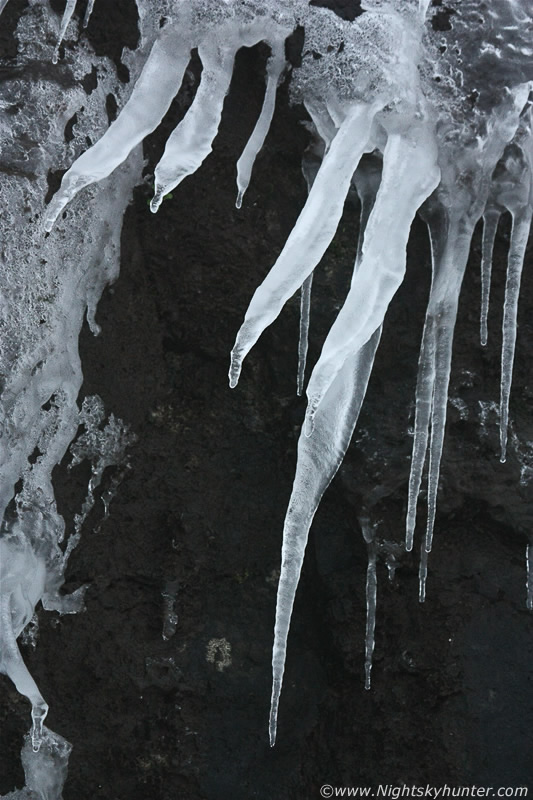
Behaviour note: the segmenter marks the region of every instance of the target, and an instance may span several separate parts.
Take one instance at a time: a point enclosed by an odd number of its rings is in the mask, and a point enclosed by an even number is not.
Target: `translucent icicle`
[[[286,65],[284,50],[284,42],[276,42],[272,47],[272,53],[267,65],[267,81],[264,100],[259,118],[240,158],[237,163],[237,184],[238,194],[235,207],[241,208],[243,197],[248,187],[256,157],[263,146],[265,139],[270,127],[275,107],[277,87],[281,75]]]
[[[481,275],[482,290],[480,324],[480,341],[482,346],[486,346],[488,338],[488,316],[492,268],[493,250],[496,234],[500,217],[500,212],[495,209],[490,209],[485,212],[483,219],[484,220],[482,246]]]
[[[528,208],[513,215],[513,220],[509,254],[508,259],[502,331],[503,335],[501,361],[500,418],[500,444],[501,448],[500,461],[505,463],[506,457],[509,403],[516,339],[518,304],[522,270],[531,224],[532,210]]]
[[[2,13],[4,9],[7,4],[8,0],[0,0],[0,14]]]
[[[353,175],[369,137],[374,113],[379,109],[375,106],[357,105],[350,109],[345,121],[334,138],[317,174],[305,205],[278,259],[263,282],[254,294],[232,351],[229,376],[231,388],[237,385],[244,359],[263,331],[277,317],[286,301],[296,292],[321,259],[334,236],[342,214],[345,199]]]
[[[416,516],[416,507],[429,438],[428,491],[428,512],[425,539],[423,547],[426,554],[431,551],[446,418],[449,380],[451,368],[453,340],[460,291],[468,257],[474,225],[464,220],[453,219],[447,230],[441,218],[430,222],[432,253],[434,260],[434,271],[420,354],[416,399],[415,433],[409,487],[406,539],[406,548],[411,550]],[[420,583],[419,600],[424,601],[427,570],[427,558],[422,554],[419,579]],[[442,236],[446,236],[444,246]]]
[[[94,6],[94,4],[95,0],[88,0],[87,6],[83,22],[83,28],[87,28],[88,25],[91,17]]]
[[[168,138],[163,155],[155,170],[154,196],[149,206],[153,213],[157,212],[165,196],[180,184],[183,179],[197,170],[212,149],[212,143],[218,131],[224,102],[231,80],[236,49],[234,45],[224,48],[217,48],[211,42],[209,46],[199,46],[199,53],[203,66],[200,84],[192,104],[184,118]]]
[[[371,685],[371,678],[372,662],[375,643],[375,632],[377,597],[377,573],[376,568],[377,554],[376,527],[371,525],[368,519],[361,519],[360,522],[364,539],[367,546],[368,556],[368,560],[366,582],[366,607],[367,611],[366,622],[365,645],[365,689],[370,691]]]
[[[526,583],[527,597],[527,601],[526,603],[528,610],[533,610],[533,583],[532,548],[531,544],[528,544],[526,548],[526,561],[527,579]]]
[[[297,395],[301,396],[304,388],[306,363],[308,348],[308,339],[313,273],[311,273],[305,281],[301,288],[300,307],[300,319],[299,334],[298,359]]]
[[[315,427],[312,437],[307,437],[302,429],[298,445],[298,459],[296,473],[284,527],[281,570],[278,588],[273,656],[273,681],[269,729],[271,746],[275,745],[279,700],[282,686],[288,634],[294,599],[301,571],[309,530],[315,513],[323,494],[339,468],[351,439],[365,393],[381,333],[380,328],[359,353],[348,358],[332,384],[316,416]]]
[[[65,35],[66,31],[75,9],[76,4],[76,0],[67,0],[61,23],[58,40],[52,59],[53,63],[56,64],[58,60],[59,53],[59,49]]]
[[[325,341],[320,358],[313,371],[307,389],[309,401],[306,418],[307,433],[312,430],[314,416],[329,386],[348,354],[359,349],[382,323],[388,306],[404,277],[406,260],[406,247],[411,225],[417,210],[438,184],[440,173],[437,163],[437,151],[432,128],[421,126],[406,136],[394,133],[390,135],[385,148],[381,183],[365,232],[361,265],[354,276],[348,296]],[[394,227],[389,226],[392,218],[395,222]]]
[[[106,177],[126,159],[133,148],[158,126],[179,89],[190,57],[190,47],[184,38],[173,31],[164,29],[160,37],[155,43],[127,103],[101,139],[79,157],[65,174],[59,190],[52,200],[45,214],[44,225],[46,231],[51,231],[55,221],[66,205],[81,189]]]

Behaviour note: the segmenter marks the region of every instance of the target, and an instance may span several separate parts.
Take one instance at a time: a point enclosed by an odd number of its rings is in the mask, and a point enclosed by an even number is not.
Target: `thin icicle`
[[[483,228],[481,273],[482,293],[481,304],[480,327],[480,340],[482,346],[486,346],[488,338],[488,319],[493,253],[494,244],[500,216],[500,211],[496,209],[490,209],[485,212],[483,219],[484,224]]]
[[[306,363],[308,348],[308,340],[310,313],[312,284],[313,280],[313,272],[306,279],[301,287],[300,308],[300,320],[299,333],[298,356],[297,395],[301,396],[304,388]]]
[[[184,118],[168,138],[163,155],[155,170],[154,196],[149,206],[153,213],[157,212],[165,195],[178,186],[184,178],[196,171],[211,151],[213,141],[218,131],[222,113],[223,104],[231,82],[234,60],[237,47],[232,43],[224,48],[215,46],[213,42],[199,47],[199,53],[203,66],[200,84],[192,104]]]
[[[522,269],[531,225],[532,211],[529,207],[513,215],[513,220],[510,247],[508,259],[502,331],[503,335],[501,361],[500,416],[500,444],[501,448],[500,461],[505,462],[506,456],[508,425],[509,400],[511,388],[516,339],[518,306]]]
[[[59,56],[59,50],[68,26],[74,12],[76,4],[76,0],[67,0],[61,23],[58,40],[52,59],[53,63],[56,64]]]
[[[350,352],[357,351],[382,323],[389,304],[404,277],[408,236],[416,211],[437,186],[440,176],[434,132],[430,126],[422,124],[406,136],[395,133],[390,134],[385,147],[381,182],[365,233],[361,266],[354,275],[349,294],[327,337],[319,360],[312,373],[307,390],[309,401],[306,418],[307,434],[312,431],[314,417],[328,387]],[[394,227],[390,226],[390,219],[395,219]],[[401,205],[397,201],[398,196],[402,198]]]
[[[380,106],[374,105],[358,104],[351,107],[344,122],[332,142],[319,169],[305,205],[278,259],[263,282],[254,294],[232,351],[229,378],[232,389],[237,385],[244,359],[263,331],[277,317],[286,301],[296,292],[321,259],[334,236],[340,220],[352,176],[358,164],[370,135],[373,117]]]
[[[533,610],[533,568],[532,561],[533,549],[531,544],[528,544],[526,548],[526,562],[527,578],[526,585],[527,595],[527,599],[526,603],[528,610]]]
[[[365,644],[365,689],[370,691],[371,685],[371,675],[373,654],[375,645],[375,632],[377,597],[377,573],[376,569],[377,553],[376,527],[371,525],[368,519],[362,518],[360,522],[364,539],[367,546],[368,556],[368,560],[366,582],[366,606],[367,612],[366,621]]]
[[[60,187],[47,209],[44,220],[44,229],[49,232],[65,207],[81,189],[106,177],[118,167],[141,141],[158,126],[179,89],[190,57],[190,47],[185,38],[173,31],[164,29],[160,37],[155,43],[129,99],[117,118],[99,141],[79,157],[65,174]]]
[[[278,588],[273,656],[273,682],[269,729],[271,746],[275,745],[279,700],[281,691],[286,655],[287,640],[294,600],[303,561],[309,530],[315,513],[323,494],[339,468],[351,439],[365,393],[381,333],[380,328],[359,353],[348,358],[332,384],[316,417],[313,437],[307,437],[302,429],[298,444],[298,459],[296,473],[284,527],[281,570]]]
[[[431,288],[421,350],[417,391],[417,408],[410,481],[407,536],[409,550],[412,544],[418,494],[427,449],[429,449],[428,478],[427,521],[423,550],[427,553],[431,552],[437,501],[437,496],[446,419],[449,380],[451,369],[453,338],[460,291],[469,253],[473,225],[465,220],[456,220],[450,224],[440,261],[435,264],[435,272]],[[420,602],[424,601],[427,570],[427,557],[422,553],[420,572]]]
[[[257,155],[263,146],[265,139],[270,127],[275,107],[277,87],[280,77],[286,65],[284,42],[276,42],[272,47],[272,53],[267,65],[267,82],[264,99],[259,118],[240,158],[237,163],[237,182],[238,194],[235,207],[241,208],[243,198],[249,184],[254,163]]]
[[[88,0],[87,6],[83,22],[83,28],[87,28],[88,25],[91,17],[94,6],[94,4],[95,0]]]

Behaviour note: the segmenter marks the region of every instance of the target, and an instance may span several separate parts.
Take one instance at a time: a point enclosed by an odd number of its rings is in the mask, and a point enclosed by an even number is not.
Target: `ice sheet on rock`
[[[286,66],[284,47],[284,42],[276,42],[273,46],[273,50],[267,65],[267,81],[264,100],[259,118],[240,158],[237,163],[237,185],[238,193],[235,207],[241,208],[243,198],[249,184],[256,156],[262,148],[270,127],[275,107],[277,87],[282,73]]]
[[[294,600],[303,561],[310,526],[323,494],[339,468],[351,439],[365,393],[381,333],[379,328],[359,353],[347,359],[331,386],[317,414],[313,436],[307,437],[302,429],[298,444],[298,458],[295,478],[284,525],[281,572],[278,586],[273,654],[273,681],[269,730],[271,747],[275,744],[279,701],[285,664],[287,640]]]
[[[79,416],[79,424],[84,426],[84,431],[70,446],[72,461],[67,468],[71,469],[87,459],[91,464],[91,476],[86,497],[81,510],[74,518],[74,532],[68,540],[64,557],[66,562],[80,540],[82,527],[95,504],[95,493],[102,481],[104,471],[110,466],[129,468],[127,450],[138,439],[125,422],[111,413],[107,421],[103,402],[97,394],[85,397]],[[117,487],[111,486],[102,496],[104,507],[104,518],[108,516],[110,503]],[[124,474],[120,472],[118,483]]]
[[[370,134],[373,117],[377,107],[362,105],[356,105],[348,110],[345,121],[335,136],[312,185],[307,201],[278,259],[261,285],[256,291],[251,301],[232,351],[229,377],[231,387],[235,387],[238,381],[243,360],[262,332],[278,315],[286,301],[297,291],[323,256],[337,229],[352,176],[363,153]]]
[[[68,771],[68,760],[73,746],[65,739],[44,726],[42,745],[38,752],[34,752],[31,746],[31,737],[26,735],[21,753],[21,757],[25,778],[25,787],[0,798],[0,800],[63,800],[62,792]]]

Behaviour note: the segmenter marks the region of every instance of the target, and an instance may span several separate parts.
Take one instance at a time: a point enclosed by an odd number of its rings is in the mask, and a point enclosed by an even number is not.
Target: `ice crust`
[[[181,85],[193,47],[197,49],[204,70],[192,106],[170,136],[154,174],[155,186],[151,209],[156,212],[166,194],[199,168],[214,146],[238,48],[264,41],[270,48],[263,108],[237,166],[238,207],[248,186],[256,157],[265,140],[274,110],[277,85],[285,69],[284,42],[299,24],[306,30],[301,65],[291,70],[291,98],[306,107],[315,143],[303,161],[309,196],[277,261],[252,298],[231,354],[229,384],[236,387],[246,355],[292,295],[301,290],[298,393],[304,388],[313,273],[334,238],[349,190],[354,185],[361,201],[361,224],[350,291],[328,334],[307,386],[308,408],[299,441],[296,474],[285,521],[274,639],[270,742],[274,744],[292,608],[313,516],[349,445],[366,391],[387,308],[404,277],[409,230],[417,212],[427,223],[431,245],[432,281],[420,351],[405,546],[413,548],[421,486],[427,473],[427,520],[420,547],[420,601],[425,599],[428,561],[434,533],[453,344],[459,297],[475,226],[484,219],[480,340],[486,344],[493,243],[500,214],[509,210],[513,219],[503,319],[500,409],[501,460],[505,460],[520,281],[532,214],[532,168],[533,14],[529,0],[448,0],[452,23],[449,32],[433,31],[429,0],[365,0],[364,13],[351,23],[302,0],[245,1],[138,2],[144,32],[138,60],[131,58],[135,83],[117,118],[98,141],[74,160],[46,211],[42,205],[42,178],[32,189],[33,212],[51,237],[43,242],[30,227],[22,259],[13,257],[16,293],[7,303],[7,330],[15,329],[16,309],[27,306],[29,323],[18,338],[5,337],[2,362],[9,377],[2,398],[8,443],[6,465],[0,467],[0,499],[6,507],[17,479],[42,494],[33,513],[56,514],[50,482],[51,469],[63,455],[78,426],[76,399],[82,379],[75,343],[85,308],[94,309],[103,286],[117,271],[101,266],[99,242],[107,242],[116,264],[117,232],[103,222],[119,214],[132,181],[133,162],[109,178],[161,121]],[[375,614],[376,544],[367,521],[362,526],[369,549],[367,596],[366,676],[369,686]],[[48,586],[47,562],[32,544],[18,573],[19,556],[11,556],[15,575],[32,569],[43,587]],[[52,118],[41,120],[53,143],[59,136],[53,125],[66,122],[78,107],[67,93]],[[55,265],[59,247],[64,255],[68,246],[84,258],[61,260],[61,269],[39,270],[36,258]],[[8,187],[8,218],[22,202],[20,186],[13,180]],[[97,214],[87,226],[77,195],[82,191]],[[40,177],[57,156],[53,146],[33,168]],[[25,462],[36,446],[41,454],[30,469]],[[73,9],[68,2],[60,35],[64,34]],[[531,602],[530,552],[528,548],[528,606]],[[156,25],[164,11],[166,25]]]

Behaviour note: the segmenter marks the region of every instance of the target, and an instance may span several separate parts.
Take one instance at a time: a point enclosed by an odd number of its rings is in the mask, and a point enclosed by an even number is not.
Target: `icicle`
[[[88,0],[87,6],[83,22],[83,26],[84,30],[88,26],[92,13],[94,6],[94,4],[95,0]]]
[[[60,31],[57,44],[52,58],[53,63],[56,64],[59,56],[59,50],[76,5],[76,0],[67,0],[61,23]]]
[[[179,89],[190,57],[190,48],[185,37],[165,29],[155,43],[127,103],[101,139],[78,158],[63,177],[60,188],[45,212],[44,229],[49,232],[63,209],[81,189],[106,177],[118,167],[141,141],[158,126]]]
[[[212,143],[218,131],[224,101],[230,85],[236,48],[233,43],[226,47],[217,47],[213,41],[199,47],[199,53],[203,66],[200,84],[192,104],[184,118],[168,138],[163,155],[155,170],[154,196],[149,206],[153,213],[157,212],[165,196],[180,184],[183,179],[197,170],[212,149]]]
[[[366,622],[365,645],[365,689],[370,691],[371,685],[371,678],[372,662],[375,643],[374,637],[375,633],[377,594],[377,573],[376,568],[377,554],[376,527],[371,525],[368,519],[362,518],[360,523],[364,539],[367,546],[368,554],[368,559],[366,583],[366,607],[367,611]]]
[[[421,125],[406,136],[394,133],[389,136],[385,149],[381,182],[365,233],[361,266],[356,272],[347,298],[328,334],[319,360],[312,373],[307,390],[309,401],[306,417],[307,433],[312,432],[314,416],[330,383],[350,352],[357,351],[382,323],[387,307],[403,279],[405,269],[407,241],[412,221],[418,208],[437,186],[440,176],[433,130],[429,126]],[[395,219],[395,226],[391,228],[389,219]]]
[[[428,516],[423,550],[427,553],[431,552],[446,416],[449,380],[451,368],[453,337],[460,291],[468,257],[474,224],[457,218],[450,222],[444,245],[442,239],[445,229],[441,215],[429,221],[430,225],[434,271],[421,348],[416,397],[415,435],[413,444],[406,529],[406,549],[412,549],[417,503],[429,439],[428,489]],[[419,602],[424,602],[427,570],[427,556],[421,554]]]
[[[526,583],[527,597],[527,601],[526,603],[528,610],[533,610],[533,567],[531,562],[532,556],[532,547],[529,543],[526,548],[526,563],[527,579]]]
[[[300,310],[300,320],[299,335],[298,358],[297,395],[301,396],[304,388],[306,363],[308,347],[308,339],[310,312],[312,283],[313,281],[313,272],[306,279],[301,287]]]
[[[531,225],[532,211],[529,207],[513,215],[513,221],[507,271],[502,332],[503,336],[501,362],[500,415],[500,442],[501,448],[500,461],[505,463],[506,457],[509,404],[516,338],[518,303],[522,269]]]
[[[4,9],[7,4],[8,0],[0,0],[0,13],[1,15]]]
[[[277,87],[281,75],[286,65],[284,50],[284,42],[276,42],[272,47],[272,53],[267,65],[267,82],[263,104],[258,120],[242,154],[237,163],[237,182],[238,194],[235,207],[241,208],[243,197],[248,187],[256,157],[263,146],[265,139],[270,127],[275,107]]]
[[[271,746],[275,745],[279,700],[282,686],[288,633],[294,600],[303,561],[309,530],[315,513],[324,492],[338,470],[351,439],[365,393],[381,333],[380,328],[359,353],[347,359],[328,391],[316,417],[313,437],[307,437],[302,429],[298,445],[298,460],[295,478],[284,527],[281,574],[278,587],[273,655],[273,682],[269,729]]]
[[[352,176],[358,164],[369,137],[374,113],[379,109],[375,106],[356,105],[351,108],[325,156],[314,182],[305,205],[278,259],[263,282],[254,294],[232,351],[229,375],[231,388],[236,387],[240,374],[243,360],[262,332],[278,315],[285,303],[303,283],[323,256],[335,233],[342,214],[345,199]]]
[[[488,338],[488,315],[492,267],[493,251],[494,243],[500,217],[500,211],[496,209],[490,209],[485,211],[483,218],[484,223],[483,230],[482,249],[481,272],[482,291],[480,323],[480,340],[482,346],[486,346]]]

